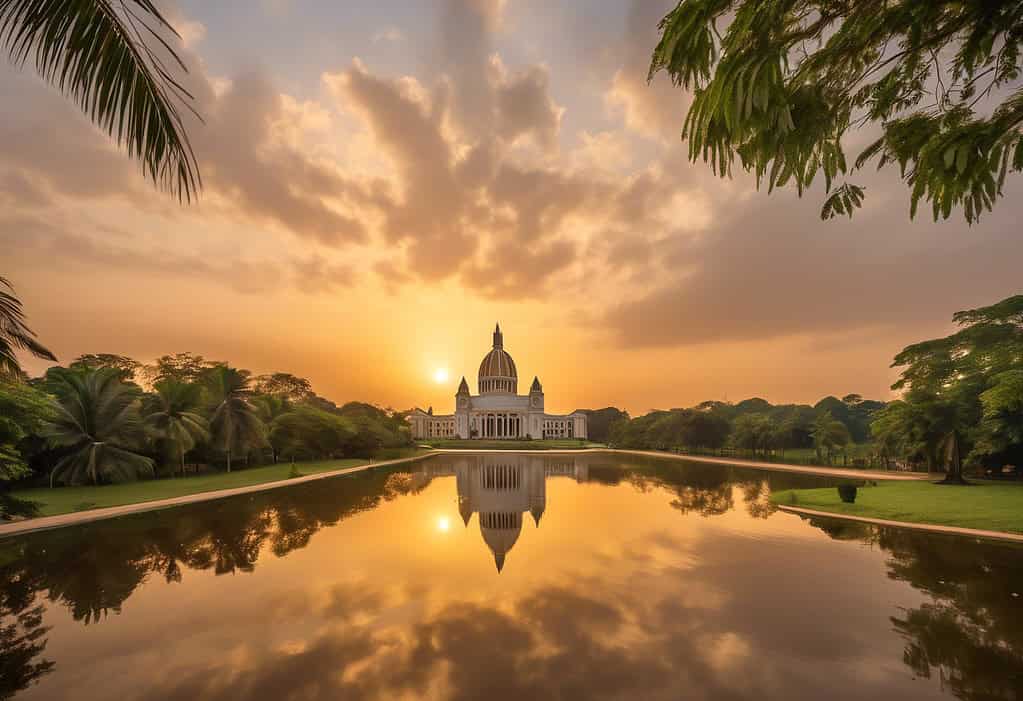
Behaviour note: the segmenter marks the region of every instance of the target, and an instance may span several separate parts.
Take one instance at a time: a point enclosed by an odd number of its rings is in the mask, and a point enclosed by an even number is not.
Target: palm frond
[[[12,61],[20,67],[31,59],[40,75],[72,99],[96,123],[142,164],[143,172],[159,186],[168,189],[182,201],[191,201],[201,187],[201,179],[193,150],[184,129],[178,107],[182,104],[194,113],[191,94],[177,81],[157,51],[162,50],[182,73],[188,71],[176,52],[161,35],[161,31],[178,35],[151,0],[0,0],[0,44],[8,51]]]
[[[21,302],[14,294],[14,289],[10,282],[0,276],[0,376],[20,376],[21,370],[15,352],[19,349],[25,350],[37,357],[53,361],[57,360],[54,354],[37,340],[34,333],[26,324]]]

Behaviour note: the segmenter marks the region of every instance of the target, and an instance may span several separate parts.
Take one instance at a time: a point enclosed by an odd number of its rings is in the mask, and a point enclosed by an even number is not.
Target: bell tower
[[[463,375],[455,397],[455,427],[457,436],[463,440],[470,438],[470,420],[469,422],[471,400],[468,384]]]

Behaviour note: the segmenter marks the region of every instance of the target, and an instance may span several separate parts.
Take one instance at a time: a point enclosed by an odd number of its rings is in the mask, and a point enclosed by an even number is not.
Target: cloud
[[[373,34],[373,43],[387,42],[391,43],[403,40],[405,36],[401,30],[394,26],[390,26],[379,30]]]
[[[659,74],[651,81],[647,81],[652,51],[659,39],[658,22],[678,4],[672,0],[632,0],[626,20],[625,33],[619,51],[619,65],[614,72],[604,96],[606,103],[614,110],[620,110],[627,128],[644,136],[664,142],[678,141],[681,126],[692,96],[674,86],[666,74]]]
[[[1011,193],[998,211],[972,230],[954,220],[937,225],[925,219],[908,224],[905,210],[889,204],[861,211],[851,220],[821,222],[817,216],[820,192],[809,193],[801,200],[786,190],[769,195],[761,192],[736,208],[717,207],[705,236],[697,240],[666,242],[660,253],[672,259],[682,274],[647,293],[611,308],[603,321],[620,342],[631,347],[684,345],[772,338],[800,334],[836,334],[923,321],[945,324],[954,310],[999,299],[1013,292],[1012,272],[1019,254]],[[890,174],[874,177],[870,191],[899,191],[903,186]]]
[[[501,137],[509,143],[515,142],[520,136],[532,135],[539,146],[549,152],[557,149],[557,142],[563,110],[555,104],[549,93],[550,81],[548,69],[540,66],[532,66],[514,75],[509,75],[500,63],[495,62],[498,75],[495,87],[496,128]]]
[[[177,47],[190,72],[183,80],[195,97],[194,106],[203,122],[186,115],[185,121],[204,179],[203,199],[232,209],[236,214],[276,224],[295,235],[333,247],[366,240],[366,231],[349,211],[370,196],[368,183],[356,184],[343,176],[338,165],[313,156],[295,144],[280,138],[279,125],[286,120],[289,103],[264,72],[250,71],[237,74],[219,90],[188,42]],[[29,72],[0,71],[0,88],[5,96],[5,118],[0,126],[0,176],[36,184],[37,191],[46,191],[55,207],[63,197],[84,202],[113,197],[130,199],[135,206],[165,206],[165,197],[151,191],[135,164],[81,114],[74,105]],[[187,29],[195,23],[177,22]]]
[[[108,229],[105,237],[76,232],[66,221],[24,213],[8,213],[0,217],[0,240],[8,260],[47,261],[50,268],[128,271],[139,275],[197,279],[224,286],[242,294],[261,294],[281,289],[281,285],[290,285],[307,294],[329,293],[353,285],[360,277],[350,265],[335,262],[318,254],[296,259],[289,256],[270,259],[242,255],[225,258],[212,250],[182,253],[169,244],[142,246],[135,242],[139,235]]]

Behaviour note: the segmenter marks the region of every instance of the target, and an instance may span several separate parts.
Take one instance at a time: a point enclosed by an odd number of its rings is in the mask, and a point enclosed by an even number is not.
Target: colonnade
[[[486,412],[472,416],[477,438],[517,438],[524,437],[527,433],[527,423],[525,414],[498,412]]]

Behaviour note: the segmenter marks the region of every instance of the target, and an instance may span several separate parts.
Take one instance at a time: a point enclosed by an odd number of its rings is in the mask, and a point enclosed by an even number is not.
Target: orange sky
[[[0,66],[5,113],[0,129],[0,271],[15,284],[37,333],[65,362],[82,353],[113,351],[147,361],[163,353],[190,351],[261,372],[286,371],[310,378],[319,393],[337,402],[358,399],[403,409],[418,404],[448,411],[461,374],[471,383],[498,320],[526,385],[539,374],[551,411],[617,405],[634,412],[757,395],[776,401],[812,402],[829,393],[886,397],[895,373],[887,365],[905,344],[950,331],[951,313],[1019,293],[1019,186],[1011,181],[999,210],[970,229],[960,220],[907,222],[907,192],[894,173],[867,174],[867,205],[852,221],[820,222],[821,192],[759,194],[747,177],[719,181],[704,164],[689,164],[678,135],[688,97],[662,80],[644,80],[658,21],[671,1],[593,2],[582,19],[575,3],[443,0],[415,5],[388,0],[360,10],[335,3],[225,2],[162,3],[181,30],[189,84],[204,122],[188,124],[206,184],[200,203],[185,208],[150,188],[133,165],[67,103],[29,73]],[[432,380],[437,368],[450,370],[447,385]],[[26,359],[30,372],[42,372],[46,363]]]

